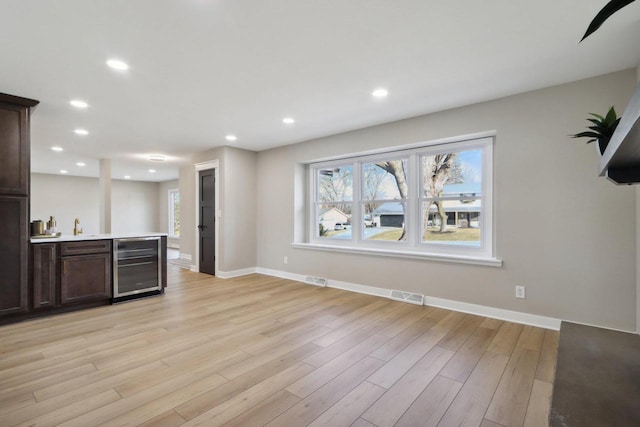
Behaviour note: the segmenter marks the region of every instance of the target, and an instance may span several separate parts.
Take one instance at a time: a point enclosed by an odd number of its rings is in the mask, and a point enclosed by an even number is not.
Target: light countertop
[[[102,240],[106,240],[126,238],[152,237],[167,236],[167,233],[140,232],[142,233],[121,233],[99,234],[90,234],[68,235],[62,235],[58,237],[53,237],[31,238],[30,242],[34,244],[41,243],[49,243],[62,242],[79,241]]]

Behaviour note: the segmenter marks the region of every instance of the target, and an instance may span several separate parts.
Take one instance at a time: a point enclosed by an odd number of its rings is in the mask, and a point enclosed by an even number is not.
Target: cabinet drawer
[[[88,254],[111,252],[111,240],[94,240],[90,241],[70,242],[62,242],[60,245],[61,256]]]

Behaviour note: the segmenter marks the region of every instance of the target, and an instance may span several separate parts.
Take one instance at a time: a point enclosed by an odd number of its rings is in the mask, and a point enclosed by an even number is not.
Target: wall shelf
[[[607,147],[600,160],[600,176],[605,176],[610,180],[618,184],[625,184],[640,183],[640,83],[636,89]]]

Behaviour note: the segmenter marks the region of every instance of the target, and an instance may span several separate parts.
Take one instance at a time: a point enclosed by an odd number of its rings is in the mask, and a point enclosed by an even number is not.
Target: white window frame
[[[330,250],[355,253],[366,253],[411,258],[427,258],[485,265],[500,266],[502,261],[495,259],[495,241],[493,207],[494,192],[493,181],[493,152],[494,140],[493,135],[488,136],[483,135],[471,138],[450,139],[445,142],[439,141],[377,151],[375,154],[356,154],[324,161],[308,163],[308,223],[307,243],[293,243],[296,248]],[[480,245],[471,247],[440,242],[432,243],[422,241],[422,185],[421,157],[445,152],[473,150],[482,149],[482,178],[480,223],[481,235]],[[407,193],[405,215],[406,241],[380,241],[363,239],[363,208],[365,202],[360,184],[363,174],[363,164],[383,160],[398,160],[407,157]],[[317,169],[345,166],[345,164],[353,164],[352,236],[350,240],[318,236],[317,193]]]
[[[178,234],[174,234],[174,226],[173,228],[174,221],[174,217],[175,213],[173,207],[173,199],[172,195],[180,193],[179,189],[173,188],[168,190],[168,237],[177,238],[181,236]]]

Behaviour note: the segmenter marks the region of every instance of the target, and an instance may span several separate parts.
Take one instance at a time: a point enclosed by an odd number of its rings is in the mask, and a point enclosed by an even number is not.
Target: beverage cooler
[[[162,291],[161,237],[141,237],[138,238],[114,239],[113,251],[114,293],[114,300],[122,300],[131,298],[135,296],[142,296],[148,294],[156,294]]]

